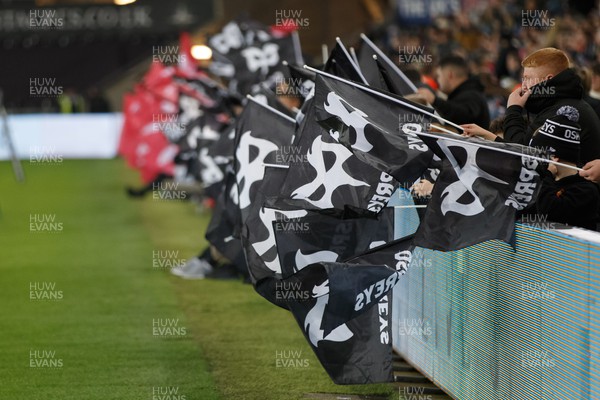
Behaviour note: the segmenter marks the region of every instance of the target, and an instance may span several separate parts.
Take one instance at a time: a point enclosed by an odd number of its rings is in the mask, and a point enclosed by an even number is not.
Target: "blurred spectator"
[[[77,113],[82,113],[86,111],[86,106],[84,98],[76,92],[74,88],[69,87],[59,96],[57,100],[60,113],[66,114]]]
[[[88,105],[90,113],[106,113],[111,111],[108,101],[104,98],[100,92],[97,87],[93,86],[88,89],[87,96]]]
[[[590,104],[600,118],[600,63],[596,61],[589,70],[589,84],[586,89],[586,93],[584,96],[584,100]]]
[[[475,123],[487,129],[490,121],[489,112],[486,100],[483,95],[483,86],[477,77],[469,76],[469,71],[466,63],[463,58],[456,56],[451,56],[442,59],[437,70],[437,80],[441,92],[447,95],[447,100],[443,100],[429,89],[425,88],[418,89],[418,93],[430,103],[442,117],[459,124]]]

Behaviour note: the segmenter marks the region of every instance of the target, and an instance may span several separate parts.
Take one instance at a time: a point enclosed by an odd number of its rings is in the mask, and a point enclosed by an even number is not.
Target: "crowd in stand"
[[[520,215],[543,214],[551,221],[596,230],[600,217],[600,37],[600,13],[591,11],[582,3],[567,9],[563,3],[556,5],[552,1],[544,8],[529,0],[522,4],[492,0],[484,7],[472,7],[452,17],[439,17],[426,26],[412,26],[396,23],[377,28],[370,35],[379,46],[384,49],[418,88],[417,93],[406,97],[432,106],[441,117],[460,125],[459,135],[479,137],[490,141],[515,143],[539,148],[547,152],[553,162],[542,164],[538,171],[543,180],[536,204],[523,211]],[[230,263],[211,247],[172,272],[185,278],[203,278],[216,271],[213,266]],[[417,199],[429,197],[436,180],[428,175],[411,188]],[[300,108],[302,97],[285,95],[289,92],[273,86],[273,92],[281,94],[278,99],[291,110]],[[239,269],[231,265],[232,274],[224,276],[236,276]]]
[[[399,67],[408,72],[414,70],[409,76],[420,76],[419,96],[426,102],[432,105],[442,117],[462,125],[463,135],[540,147],[552,152],[552,159],[561,165],[551,164],[542,173],[544,177],[536,212],[545,214],[551,220],[596,230],[600,197],[597,183],[600,177],[600,13],[585,2],[580,3],[525,1],[523,5],[517,2],[491,1],[483,7],[473,7],[451,17],[439,17],[429,26],[413,27],[393,24],[380,31],[380,44],[386,44],[391,55],[398,48]],[[425,196],[431,192],[433,184],[425,179],[413,188],[418,195]]]

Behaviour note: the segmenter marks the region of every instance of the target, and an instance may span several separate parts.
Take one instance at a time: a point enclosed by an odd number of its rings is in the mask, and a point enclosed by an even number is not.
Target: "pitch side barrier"
[[[561,225],[542,220],[516,224],[516,252],[508,244],[494,240],[458,251],[447,253],[417,248],[407,274],[395,287],[393,299],[393,342],[396,351],[455,399],[491,400],[496,399],[600,399],[600,233],[577,229],[563,230]],[[415,209],[396,208],[396,238],[412,233],[419,224]],[[412,203],[408,198],[395,204]]]

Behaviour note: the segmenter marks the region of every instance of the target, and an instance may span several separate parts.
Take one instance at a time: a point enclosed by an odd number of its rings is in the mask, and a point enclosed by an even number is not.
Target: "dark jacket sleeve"
[[[591,185],[584,184],[580,185],[572,185],[566,188],[561,188],[551,175],[544,177],[536,203],[537,213],[547,215],[549,220],[574,225],[573,221],[580,221],[585,220],[586,215],[593,219],[598,205],[598,192],[596,188]]]
[[[522,115],[523,108],[517,105],[513,105],[508,107],[505,114],[505,118],[503,123],[504,139],[507,142],[516,143],[525,145],[529,145],[527,138],[527,124]]]
[[[481,102],[477,96],[465,96],[463,95],[451,101],[444,100],[440,98],[436,97],[432,105],[441,116],[455,123],[460,124],[472,123],[476,122],[476,117],[482,115],[485,111],[481,108],[488,105]],[[481,126],[486,130],[489,126]]]

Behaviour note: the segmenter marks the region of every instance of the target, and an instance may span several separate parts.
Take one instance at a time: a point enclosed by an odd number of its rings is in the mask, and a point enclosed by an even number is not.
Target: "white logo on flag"
[[[209,155],[208,148],[202,148],[199,153],[199,160],[202,164],[205,167],[201,169],[201,177],[203,184],[207,186],[223,180],[224,176],[223,172],[221,170],[217,165],[214,158]]]
[[[273,224],[276,220],[276,213],[282,214],[289,218],[301,218],[309,213],[305,210],[281,211],[265,207],[263,207],[259,213],[259,217],[266,230],[268,231],[268,236],[264,241],[253,243],[252,245],[254,249],[261,258],[270,250],[276,246]],[[265,261],[265,265],[271,270],[277,273],[281,273],[281,267],[278,255],[276,254],[273,260]]]
[[[302,199],[321,209],[333,208],[332,198],[334,191],[339,187],[345,185],[350,185],[355,187],[362,186],[369,186],[367,183],[353,178],[343,169],[343,165],[346,160],[352,156],[352,153],[342,145],[337,143],[327,143],[322,141],[321,136],[318,136],[313,142],[310,150],[307,155],[307,159],[310,164],[315,170],[317,175],[313,181],[298,188],[292,194],[292,199]],[[335,156],[335,161],[331,168],[327,170],[325,165],[324,152],[332,152]],[[309,197],[315,193],[323,185],[325,190],[320,200],[311,200]]]
[[[222,30],[222,32],[214,36],[209,40],[209,44],[215,49],[219,52],[223,54],[227,54],[232,48],[235,49],[242,47],[244,40],[243,35],[237,24],[233,22],[229,22]]]
[[[313,291],[313,298],[317,298],[316,304],[306,315],[304,323],[304,327],[307,331],[309,339],[313,346],[318,347],[318,343],[323,340],[338,342],[343,342],[352,338],[353,334],[345,324],[339,326],[330,332],[327,336],[323,336],[324,332],[321,328],[322,321],[326,305],[328,304],[329,293],[328,280],[326,280],[323,284],[314,286]]]
[[[370,123],[364,118],[368,116],[362,111],[353,107],[334,92],[329,92],[327,96],[327,101],[324,105],[325,110],[329,113],[339,118],[346,126],[354,128],[356,135],[356,139],[355,143],[351,144],[351,147],[357,150],[364,152],[370,151],[373,147],[366,138],[364,129]],[[331,136],[338,140],[339,138],[339,133],[335,132],[330,132]],[[349,112],[342,102],[346,103],[350,107],[355,111]]]
[[[319,262],[335,262],[339,256],[335,252],[324,250],[313,253],[307,254],[303,254],[301,250],[298,249],[295,256],[295,264],[296,270],[300,270],[311,264]]]
[[[442,194],[442,199],[441,210],[443,215],[450,211],[466,216],[473,216],[485,211],[480,199],[474,191],[473,186],[475,182],[479,177],[497,183],[507,184],[507,183],[480,169],[476,163],[476,157],[479,147],[473,145],[449,144],[442,140],[438,140],[438,144],[449,160],[459,179],[446,187]],[[448,147],[459,147],[464,149],[468,155],[464,165],[461,169]],[[468,204],[458,203],[458,200],[468,191],[474,199]]]
[[[262,74],[265,75],[268,73],[270,67],[276,66],[279,62],[279,46],[274,43],[267,43],[263,45],[262,49],[257,47],[250,47],[245,49],[240,53],[245,57],[248,68],[250,72],[255,72],[260,69]]]
[[[265,170],[264,161],[267,156],[278,149],[277,145],[268,140],[260,138],[251,137],[251,130],[242,134],[236,153],[236,157],[239,163],[239,168],[235,178],[240,189],[239,196],[239,206],[242,210],[249,206],[251,202],[250,197],[250,189],[252,184],[263,179]],[[258,155],[250,162],[250,149],[252,145],[258,149]]]

